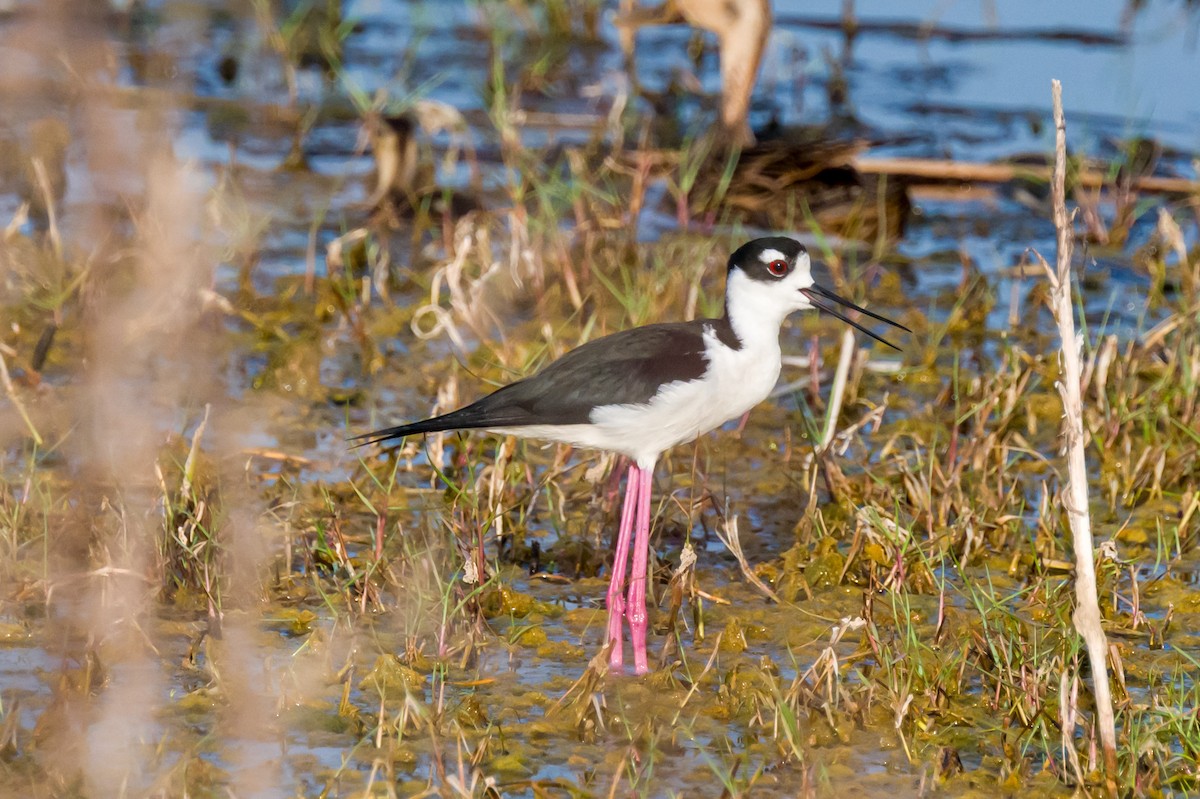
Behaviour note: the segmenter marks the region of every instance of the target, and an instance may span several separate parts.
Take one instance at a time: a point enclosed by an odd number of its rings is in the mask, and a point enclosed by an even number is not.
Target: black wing
[[[622,331],[586,343],[570,351],[534,375],[504,387],[470,405],[437,417],[376,431],[355,438],[367,445],[415,434],[449,430],[589,423],[594,408],[607,405],[647,403],[665,383],[700,379],[706,368],[704,326],[721,323],[714,320],[696,320],[689,322],[657,324]]]

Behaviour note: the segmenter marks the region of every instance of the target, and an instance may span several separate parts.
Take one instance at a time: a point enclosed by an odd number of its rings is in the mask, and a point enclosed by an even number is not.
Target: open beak
[[[814,284],[800,290],[815,308],[831,315],[849,324],[874,339],[898,351],[900,348],[833,308],[828,304],[821,301],[828,300],[854,310],[905,331],[912,332],[909,328],[894,321],[863,308],[818,285]]]

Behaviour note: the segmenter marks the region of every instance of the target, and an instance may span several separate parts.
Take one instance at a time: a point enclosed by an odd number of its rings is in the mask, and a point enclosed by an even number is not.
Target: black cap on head
[[[806,248],[799,242],[789,237],[773,236],[751,240],[734,251],[729,258],[728,269],[740,268],[751,278],[759,280],[767,280],[780,277],[779,272],[768,272],[768,266],[773,262],[781,259],[787,262],[789,272],[801,255],[806,253]]]

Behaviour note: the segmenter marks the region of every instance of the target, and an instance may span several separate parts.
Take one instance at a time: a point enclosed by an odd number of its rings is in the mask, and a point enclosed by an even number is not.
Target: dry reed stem
[[[55,206],[55,195],[44,164],[41,158],[34,157],[31,162],[39,190],[46,209],[48,239],[57,258],[61,259],[63,255],[63,250],[59,226],[57,220],[57,212]]]
[[[746,557],[741,544],[737,516],[731,516],[725,515],[723,523],[715,529],[716,535],[737,561],[744,577],[765,596],[777,604],[782,604],[777,594],[756,575]]]
[[[1073,225],[1065,201],[1066,144],[1060,81],[1054,80],[1052,84],[1053,109],[1056,132],[1055,168],[1052,186],[1053,214],[1057,237],[1056,273],[1045,266],[1051,285],[1050,305],[1059,329],[1061,341],[1061,380],[1057,383],[1064,407],[1064,430],[1068,459],[1068,484],[1065,504],[1074,544],[1076,604],[1073,622],[1086,643],[1093,679],[1093,688],[1108,787],[1114,795],[1117,769],[1115,726],[1106,659],[1108,646],[1101,622],[1093,557],[1094,547],[1090,521],[1084,442],[1080,368],[1080,344],[1074,327],[1070,270],[1073,246]]]
[[[825,426],[820,440],[817,447],[817,452],[821,454],[825,453],[834,441],[837,428],[837,421],[840,415],[849,373],[856,347],[854,334],[853,330],[847,327],[843,331],[839,359],[836,369],[831,391]]]
[[[197,426],[193,434],[188,454],[185,461],[181,490],[181,496],[184,504],[190,504],[192,499],[192,489],[199,449],[199,445],[208,423],[211,409],[211,403],[205,403],[203,417]]]

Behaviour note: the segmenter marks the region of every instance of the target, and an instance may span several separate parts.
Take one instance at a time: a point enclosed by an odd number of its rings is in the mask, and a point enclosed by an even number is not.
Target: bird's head
[[[895,349],[899,348],[833,308],[831,304],[840,305],[908,332],[903,325],[867,310],[836,294],[818,282],[806,248],[799,241],[786,237],[765,237],[750,241],[736,250],[729,258],[726,293],[727,313],[736,325],[779,325],[787,315],[795,311],[815,309],[825,312],[848,323],[873,338]]]

